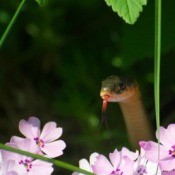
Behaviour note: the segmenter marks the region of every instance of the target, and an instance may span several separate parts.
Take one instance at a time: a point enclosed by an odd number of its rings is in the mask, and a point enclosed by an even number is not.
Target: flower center
[[[123,175],[123,171],[122,173],[118,167],[116,170],[111,172],[110,175]]]
[[[173,155],[171,156],[175,158],[175,145],[171,147],[173,148],[170,150],[169,151],[169,155]]]
[[[145,166],[141,165],[140,165],[137,170],[137,175],[143,175],[147,173],[146,168]]]
[[[45,145],[43,140],[38,138],[39,137],[35,137],[34,139],[37,145],[40,147],[44,148]]]
[[[19,163],[20,165],[24,165],[28,173],[32,167],[32,164],[30,160],[26,159],[24,160],[20,160]]]

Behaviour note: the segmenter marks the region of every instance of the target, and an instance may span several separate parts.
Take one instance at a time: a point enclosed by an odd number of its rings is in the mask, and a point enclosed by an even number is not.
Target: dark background
[[[155,128],[154,97],[153,93],[154,85],[154,61],[153,57],[154,51],[154,6],[153,2],[149,1],[138,21],[132,26],[127,24],[101,0],[79,0],[75,1],[69,0],[50,1],[46,6],[40,8],[35,1],[31,0],[27,2],[9,35],[3,47],[0,51],[0,140],[4,143],[8,141],[12,135],[20,135],[18,128],[19,119],[28,119],[29,116],[35,116],[39,117],[43,124],[48,121],[56,121],[64,130],[62,138],[68,144],[63,156],[58,159],[77,165],[80,158],[88,158],[91,153],[96,151],[102,153],[107,154],[116,148],[120,149],[123,146],[129,146],[127,138],[127,134],[120,109],[116,104],[109,104],[107,112],[107,128],[104,122],[99,130],[101,119],[101,109],[102,101],[99,95],[101,83],[101,80],[110,75],[118,75],[127,76],[136,79],[140,85],[146,107],[150,115],[150,119]],[[174,9],[175,5],[175,1],[168,0],[163,2],[162,41],[161,91],[160,97],[161,101],[161,124],[165,126],[175,120],[175,77],[174,73],[175,67],[175,13]],[[18,6],[20,0],[0,0],[0,36],[3,33],[8,23]],[[71,172],[56,168],[56,174],[71,174]]]

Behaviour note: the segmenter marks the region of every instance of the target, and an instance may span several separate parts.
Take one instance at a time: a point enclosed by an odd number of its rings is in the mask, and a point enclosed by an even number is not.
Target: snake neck
[[[133,94],[133,95],[121,102],[119,104],[121,108],[124,118],[128,132],[130,141],[131,144],[134,149],[138,149],[139,147],[139,141],[145,140],[144,141],[152,140],[153,138],[153,133],[150,124],[148,120],[147,114],[142,101],[141,94],[139,88],[136,88],[134,93]]]

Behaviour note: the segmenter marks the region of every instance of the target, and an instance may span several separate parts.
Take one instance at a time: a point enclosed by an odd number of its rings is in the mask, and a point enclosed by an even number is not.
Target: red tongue
[[[105,95],[103,99],[102,110],[102,117],[104,118],[106,113],[107,105],[109,96],[107,95]]]

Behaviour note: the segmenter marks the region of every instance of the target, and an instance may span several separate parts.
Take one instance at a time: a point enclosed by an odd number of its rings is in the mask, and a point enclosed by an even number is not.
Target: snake
[[[154,140],[153,131],[148,115],[144,106],[140,89],[138,83],[134,80],[127,78],[113,75],[113,76],[108,77],[103,80],[100,92],[100,95],[103,100],[103,107],[105,111],[106,109],[107,103],[110,102],[114,102],[118,103],[120,107],[123,114],[124,119],[129,139],[131,145],[133,149],[139,149],[139,141],[145,141]]]

